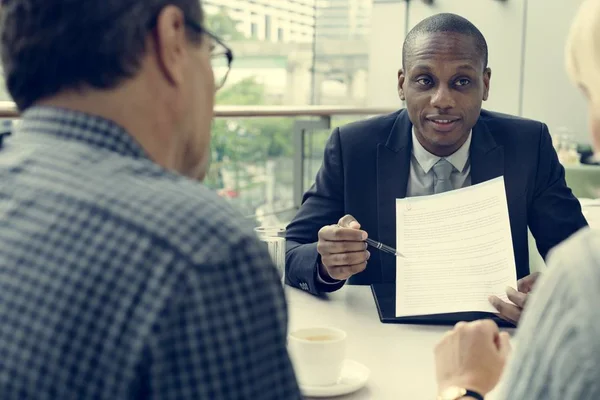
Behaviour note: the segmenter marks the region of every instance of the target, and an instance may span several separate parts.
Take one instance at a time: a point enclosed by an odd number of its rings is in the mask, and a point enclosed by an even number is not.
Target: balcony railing
[[[213,187],[220,190],[222,195],[238,202],[242,210],[248,217],[257,219],[260,224],[284,223],[301,204],[303,194],[314,180],[314,175],[322,161],[323,146],[333,125],[340,125],[354,120],[392,112],[396,110],[385,108],[319,106],[216,106],[214,114],[216,122],[213,132],[213,145],[219,141],[219,132],[229,134],[228,130],[250,130],[276,129],[280,126],[268,122],[293,119],[289,124],[285,123],[284,136],[291,148],[291,153],[271,161],[267,155],[259,160],[250,161],[240,158],[213,160],[212,172],[220,177],[217,181],[235,181],[235,184],[226,184],[214,183]],[[0,119],[19,119],[19,114],[13,102],[0,102]],[[241,193],[248,193],[246,201],[240,201]],[[279,206],[272,204],[275,197]],[[235,191],[230,186],[236,186]],[[238,185],[239,180],[244,182]],[[246,150],[243,145],[241,150]]]
[[[217,118],[254,118],[277,117],[322,117],[362,115],[375,115],[387,113],[395,111],[394,109],[386,108],[324,106],[222,106],[216,105],[214,115]],[[20,117],[14,102],[0,102],[0,118],[17,119]]]
[[[323,146],[333,125],[340,125],[356,119],[393,112],[394,109],[321,106],[291,107],[279,106],[217,106],[214,113],[216,120],[213,132],[213,144],[219,141],[219,132],[229,133],[215,128],[232,123],[238,128],[251,125],[252,130],[259,130],[266,125],[271,131],[279,129],[278,124],[249,124],[255,121],[260,122],[294,118],[289,124],[284,124],[283,133],[291,150],[282,156],[267,156],[246,160],[244,154],[232,160],[213,161],[212,174],[227,178],[209,184],[235,204],[250,218],[254,218],[261,224],[285,223],[295,212],[300,205],[303,194],[314,181],[315,174],[322,161]],[[584,165],[565,166],[568,183],[578,197],[598,197],[600,190],[600,177],[596,167]],[[0,120],[18,119],[19,115],[14,104],[10,102],[0,102]],[[8,127],[4,131],[0,128],[0,149],[4,139],[10,142],[11,138],[5,139]],[[334,117],[342,119],[334,121]],[[238,185],[238,181],[245,182]]]

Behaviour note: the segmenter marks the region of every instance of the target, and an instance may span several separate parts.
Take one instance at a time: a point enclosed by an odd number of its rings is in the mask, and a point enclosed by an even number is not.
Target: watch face
[[[455,400],[459,399],[465,395],[467,391],[463,388],[455,387],[449,387],[443,391],[440,397],[440,400]]]

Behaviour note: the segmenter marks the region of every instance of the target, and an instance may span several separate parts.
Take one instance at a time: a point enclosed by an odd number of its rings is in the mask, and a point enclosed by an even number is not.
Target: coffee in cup
[[[288,340],[288,349],[300,385],[305,386],[327,386],[336,384],[340,376],[342,365],[345,359],[346,347],[346,332],[335,328],[321,327],[323,328],[309,328],[297,330],[290,333]]]

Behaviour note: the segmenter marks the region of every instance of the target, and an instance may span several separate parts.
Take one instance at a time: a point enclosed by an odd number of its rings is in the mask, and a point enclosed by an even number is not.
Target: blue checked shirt
[[[285,400],[301,398],[286,348],[287,314],[282,286],[268,255],[249,227],[242,227],[232,209],[202,185],[168,171],[150,161],[142,149],[121,127],[101,118],[65,110],[39,107],[27,111],[0,153],[0,400],[90,399],[230,399]]]

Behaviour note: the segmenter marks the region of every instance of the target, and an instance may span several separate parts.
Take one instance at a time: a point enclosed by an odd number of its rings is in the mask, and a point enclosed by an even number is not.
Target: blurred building
[[[314,77],[315,90],[312,101],[317,104],[327,104],[362,105],[366,103],[368,61],[369,55],[369,37],[371,21],[372,0],[317,0],[316,7],[317,11],[316,18],[315,72]]]
[[[208,15],[224,15],[235,22],[235,27],[245,40],[229,41],[237,58],[228,82],[233,83],[252,76],[265,87],[269,103],[293,105],[321,104],[338,105],[363,105],[366,101],[369,48],[368,38],[372,5],[370,0],[203,0]]]
[[[363,40],[368,37],[370,29],[371,19],[372,0],[317,0],[316,7],[317,5],[317,41],[322,40]]]
[[[207,13],[216,13],[223,11],[238,23],[237,28],[245,37],[274,42],[286,42],[305,43],[313,41],[315,14],[315,0],[204,0],[203,4]]]

